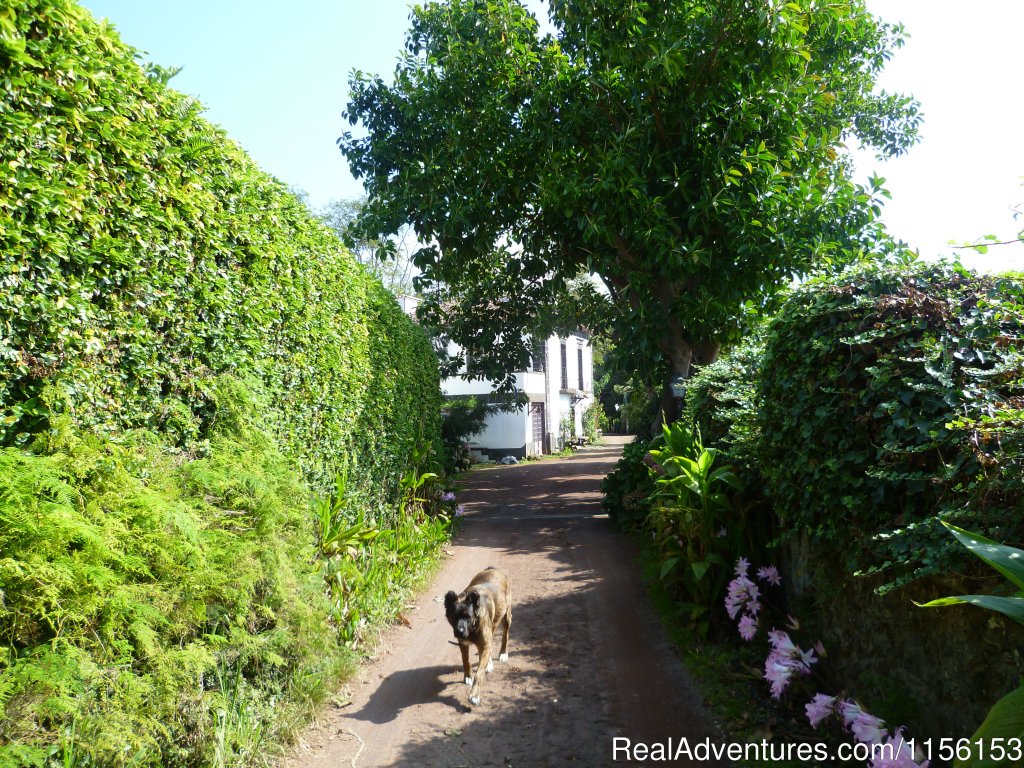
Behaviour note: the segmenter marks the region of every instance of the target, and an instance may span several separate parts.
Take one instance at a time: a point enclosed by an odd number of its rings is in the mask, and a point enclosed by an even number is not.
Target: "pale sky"
[[[210,120],[221,125],[263,168],[290,185],[307,191],[314,206],[361,195],[361,185],[352,179],[335,141],[348,126],[340,117],[346,102],[348,73],[355,68],[390,79],[409,22],[407,0],[291,0],[83,0],[96,17],[109,17],[126,42],[147,52],[147,58],[161,65],[184,67],[171,85],[200,99]],[[886,178],[892,196],[883,215],[890,231],[930,257],[951,251],[946,242],[974,241],[987,233],[1009,241],[1024,227],[1024,216],[1015,223],[1011,208],[1024,205],[1024,101],[1020,96],[1024,66],[1020,41],[1024,23],[1024,0],[976,0],[968,4],[946,0],[867,0],[869,10],[888,21],[903,21],[912,39],[893,57],[881,82],[887,90],[913,93],[921,102],[925,118],[921,142],[905,156],[879,165],[870,156],[857,159],[861,181],[873,171]],[[1024,245],[992,247],[988,255],[964,255],[964,262],[981,269],[1024,269]]]

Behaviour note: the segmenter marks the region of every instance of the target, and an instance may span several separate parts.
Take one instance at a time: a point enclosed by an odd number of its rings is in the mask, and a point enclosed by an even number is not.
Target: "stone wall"
[[[967,737],[973,733],[993,704],[1019,684],[1024,672],[1024,627],[994,612],[967,605],[925,609],[914,605],[944,596],[997,592],[1006,582],[981,570],[969,576],[925,578],[880,597],[872,590],[883,580],[854,577],[844,568],[845,555],[805,540],[790,544],[784,571],[794,615],[801,620],[800,642],[807,646],[820,637],[828,652],[819,669],[830,685],[829,693],[841,692],[860,701],[869,711],[886,719],[889,726],[907,725],[908,735],[917,738]]]

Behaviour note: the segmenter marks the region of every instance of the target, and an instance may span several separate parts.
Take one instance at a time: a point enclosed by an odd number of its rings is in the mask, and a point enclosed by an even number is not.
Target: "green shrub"
[[[370,624],[395,616],[394,595],[409,587],[447,534],[449,521],[443,517],[395,516],[353,552],[322,554],[315,551],[310,493],[297,470],[257,421],[264,410],[237,381],[220,380],[211,387],[217,417],[203,457],[183,453],[152,433],[134,430],[114,438],[82,434],[65,415],[27,450],[0,448],[0,646],[0,766],[68,764],[110,766],[250,765],[292,734],[354,663],[350,651]],[[357,574],[347,586],[343,612],[323,582],[332,568]],[[374,507],[367,502],[345,512],[350,524]]]
[[[607,430],[608,426],[608,421],[601,403],[597,402],[593,402],[584,409],[581,418],[584,436],[591,442],[596,442],[599,438],[599,433]]]
[[[654,483],[650,512],[644,524],[652,532],[660,563],[660,579],[670,579],[690,622],[704,635],[718,615],[714,611],[724,596],[736,558],[752,553],[752,548],[742,508],[735,503],[732,495],[742,486],[730,466],[716,466],[717,448],[705,448],[699,432],[678,420],[670,426],[663,426],[663,435],[652,446],[645,460]]]
[[[965,561],[937,522],[942,517],[1001,540],[1019,541],[1024,534],[1024,475],[1022,457],[1024,390],[1024,282],[1011,276],[978,276],[952,264],[867,267],[832,280],[812,282],[795,291],[768,328],[758,390],[761,472],[783,528],[837,544],[850,555],[850,565],[872,572],[896,567],[887,586],[898,585],[915,576],[948,570]]]
[[[743,482],[746,494],[758,498],[760,486],[757,458],[761,436],[758,428],[757,413],[757,384],[763,352],[763,346],[759,337],[754,336],[721,356],[713,363],[698,369],[687,382],[683,421],[698,430],[706,446],[715,447],[728,457],[729,462]]]
[[[613,521],[624,530],[641,530],[650,510],[650,498],[654,490],[654,482],[643,459],[651,448],[652,442],[636,439],[624,447],[622,455],[615,467],[602,482],[602,504]]]
[[[245,690],[236,704],[258,711],[268,739],[278,730],[286,705],[272,703],[310,675],[321,679],[321,698],[347,662],[323,624],[327,606],[313,560],[308,488],[265,433],[237,415],[253,408],[235,401],[237,390],[219,396],[225,410],[238,406],[212,433],[205,457],[189,457],[171,449],[151,433],[132,432],[116,440],[77,433],[67,416],[56,420],[52,432],[33,443],[33,452],[0,448],[0,579],[4,590],[0,635],[5,651],[0,668],[3,709],[0,730],[0,764],[43,764],[54,751],[75,750],[80,765],[195,765],[206,760],[223,722],[215,714],[224,707],[219,684],[234,677]]]
[[[475,397],[451,399],[445,404],[443,420],[441,426],[441,434],[445,450],[445,470],[452,472],[468,470],[472,462],[472,455],[465,442],[471,437],[483,431],[490,408],[487,402],[478,401]]]

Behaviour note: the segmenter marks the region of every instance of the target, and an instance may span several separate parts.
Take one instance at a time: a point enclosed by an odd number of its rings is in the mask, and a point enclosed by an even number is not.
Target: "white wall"
[[[468,442],[471,448],[479,447],[489,449],[493,451],[506,449],[511,452],[522,448],[527,445],[529,425],[529,419],[525,408],[516,411],[491,413],[488,417],[485,429],[477,435],[471,437]]]
[[[546,372],[519,372],[515,374],[515,385],[518,392],[527,394],[532,401],[544,400],[546,443],[555,451],[561,449],[560,432],[561,419],[571,413],[573,398],[582,398],[576,400],[573,429],[573,436],[582,436],[582,412],[593,400],[593,355],[589,340],[581,336],[572,335],[562,338],[552,336],[545,341]],[[532,433],[528,407],[513,412],[492,414],[484,431],[471,439],[471,444],[490,449],[516,449],[532,442]],[[455,396],[479,395],[495,391],[495,383],[488,380],[471,380],[456,376],[441,381],[444,395]],[[566,348],[567,387],[563,390],[561,376],[561,345],[564,341]],[[579,359],[578,350],[583,347],[583,390],[579,391]],[[450,342],[447,353],[454,355],[461,349]]]

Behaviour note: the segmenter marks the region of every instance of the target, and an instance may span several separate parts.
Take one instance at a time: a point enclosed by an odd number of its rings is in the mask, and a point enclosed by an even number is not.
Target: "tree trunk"
[[[685,339],[680,329],[676,333],[668,335],[662,346],[669,360],[670,365],[662,389],[659,412],[652,427],[652,435],[660,434],[661,423],[670,424],[681,416],[681,400],[674,396],[671,383],[678,375],[687,380],[691,376],[694,365],[704,366],[715,361],[721,346],[716,342],[707,342],[692,344]]]
[[[652,428],[652,433],[656,435],[660,433],[661,424],[670,424],[679,417],[679,402],[674,396],[671,383],[676,377],[689,378],[694,355],[693,347],[684,336],[678,324],[672,323],[662,343],[662,348],[669,362],[669,369],[663,383],[659,410]]]

